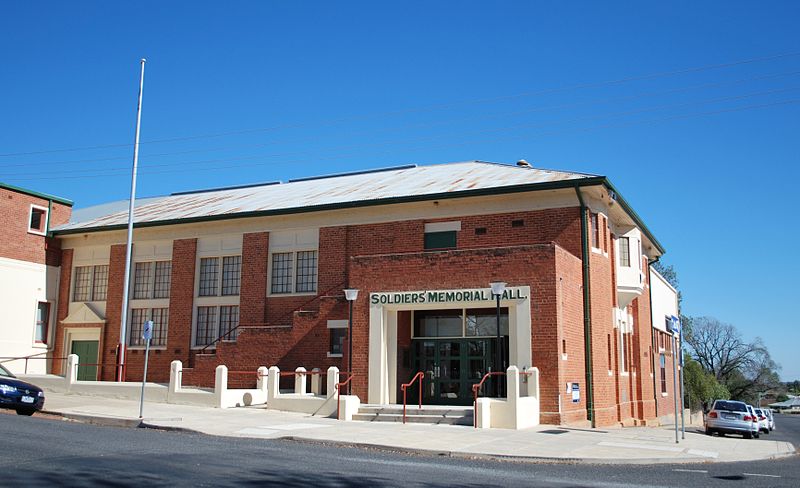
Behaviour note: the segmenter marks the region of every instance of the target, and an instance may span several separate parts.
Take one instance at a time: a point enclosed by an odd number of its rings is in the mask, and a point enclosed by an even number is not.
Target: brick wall
[[[30,221],[30,213],[31,205],[48,208],[49,200],[3,188],[0,188],[0,226],[3,230],[3,238],[0,242],[0,257],[54,266],[58,266],[60,261],[60,249],[59,244],[56,240],[28,232]],[[71,214],[71,207],[54,201],[50,213],[50,228],[67,222]]]

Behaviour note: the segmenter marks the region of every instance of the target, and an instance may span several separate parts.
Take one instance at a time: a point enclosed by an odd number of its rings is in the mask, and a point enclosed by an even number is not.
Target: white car
[[[770,434],[769,419],[766,413],[760,408],[755,408],[755,412],[758,423],[758,428],[759,432],[762,432],[766,434]]]
[[[769,423],[769,427],[770,431],[771,431],[775,429],[775,422],[773,413],[771,409],[762,409],[766,415],[768,419]]]

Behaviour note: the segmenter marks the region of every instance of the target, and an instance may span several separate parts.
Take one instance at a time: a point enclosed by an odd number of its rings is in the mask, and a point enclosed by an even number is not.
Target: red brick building
[[[172,359],[184,361],[184,383],[210,385],[218,363],[236,371],[276,365],[282,369],[349,367],[348,306],[343,289],[359,289],[352,316],[352,370],[355,376],[353,390],[365,403],[398,403],[400,386],[420,370],[425,374],[424,403],[471,404],[471,386],[490,370],[534,366],[539,367],[542,423],[610,425],[617,423],[646,423],[671,412],[672,389],[661,391],[661,372],[672,368],[671,350],[660,334],[666,333],[664,317],[653,318],[650,264],[665,251],[606,177],[484,162],[469,162],[428,166],[408,166],[250,186],[181,193],[137,202],[127,335],[126,378],[140,380],[143,366],[141,331],[145,320],[155,321],[149,379],[167,382]],[[113,380],[118,355],[125,260],[126,202],[76,211],[72,222],[54,230],[63,248],[55,355],[69,352],[74,341],[97,341],[97,357],[80,361],[101,366],[81,369],[82,377]],[[490,282],[507,283],[500,301],[500,325]]]

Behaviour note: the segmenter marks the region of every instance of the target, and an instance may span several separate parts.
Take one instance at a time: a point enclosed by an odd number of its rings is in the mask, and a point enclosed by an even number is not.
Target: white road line
[[[750,476],[770,477],[773,478],[781,478],[781,476],[777,475],[764,474],[746,473],[742,473],[743,475]]]
[[[682,472],[701,473],[708,473],[708,471],[706,470],[686,469],[673,469],[673,471],[678,472]]]

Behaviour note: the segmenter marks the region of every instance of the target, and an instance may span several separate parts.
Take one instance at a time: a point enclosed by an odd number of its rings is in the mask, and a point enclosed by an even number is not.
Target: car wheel
[[[753,437],[757,439],[760,437],[760,434],[756,432],[756,433],[753,434]]]
[[[31,416],[35,413],[35,409],[24,408],[16,409],[16,413],[19,415]]]
[[[751,439],[753,437],[752,433],[748,432],[743,434],[744,439]]]
[[[711,436],[713,436],[713,431],[709,428],[706,427],[705,430],[705,434]]]

